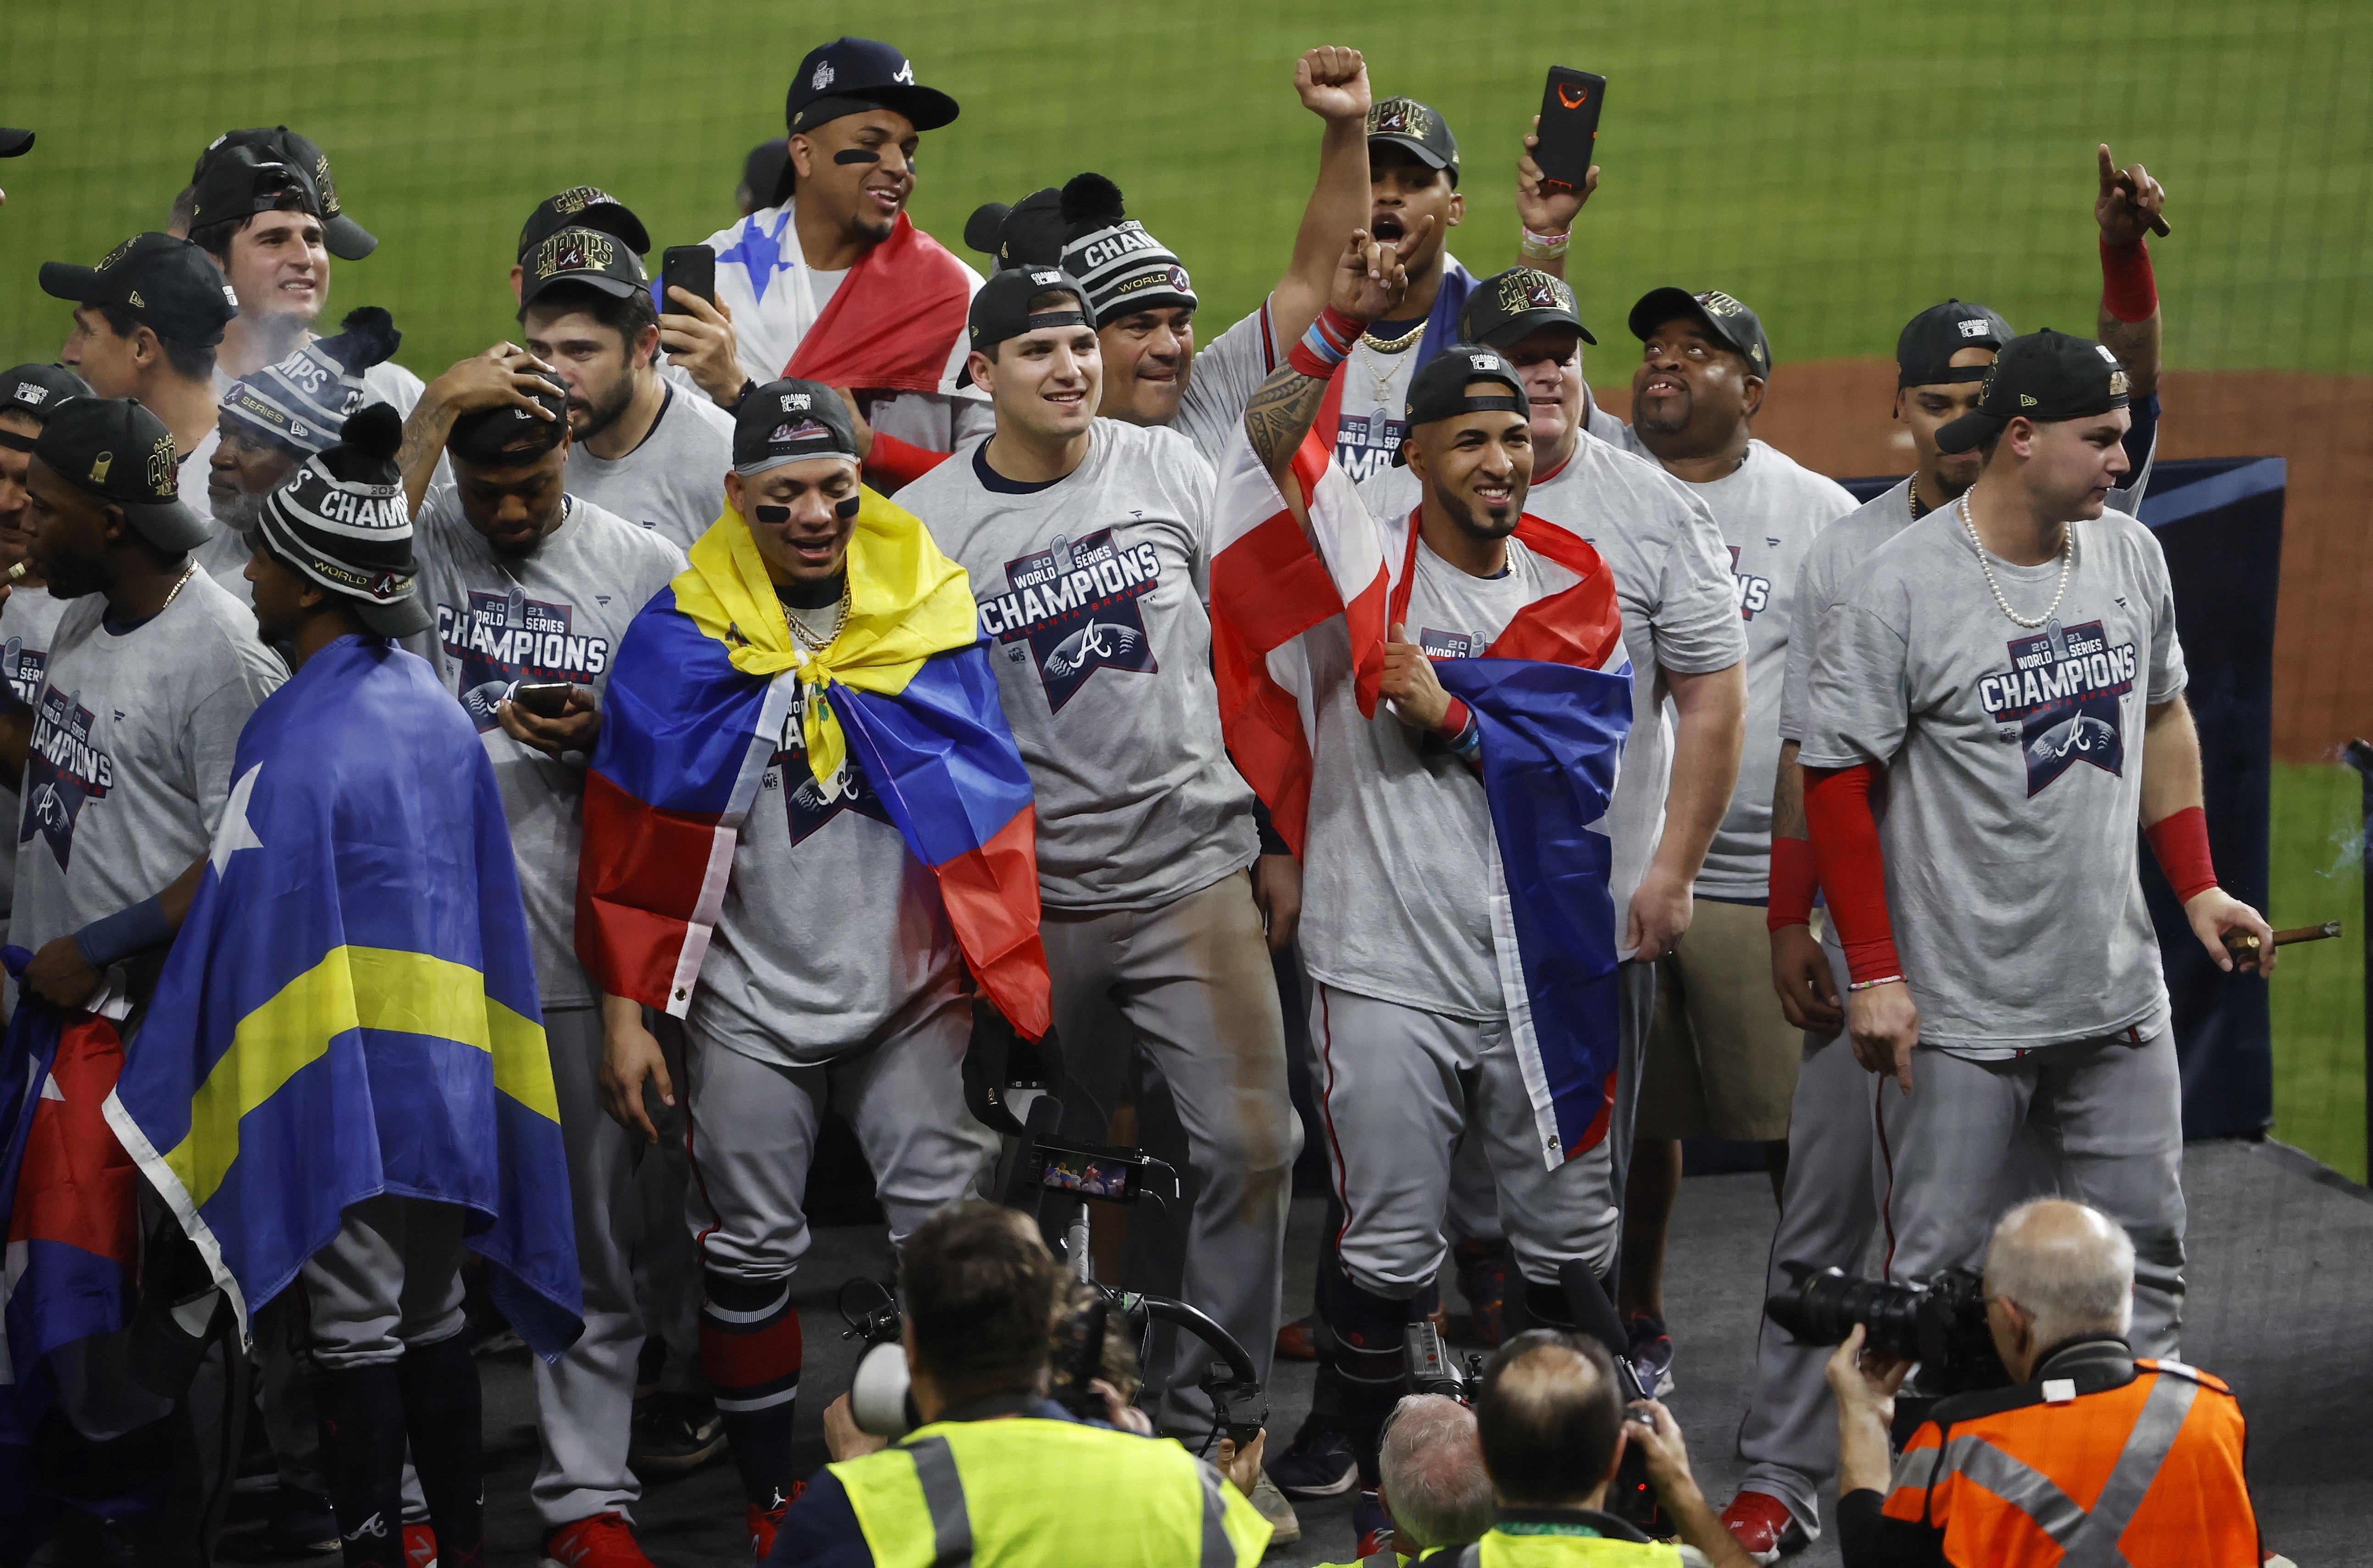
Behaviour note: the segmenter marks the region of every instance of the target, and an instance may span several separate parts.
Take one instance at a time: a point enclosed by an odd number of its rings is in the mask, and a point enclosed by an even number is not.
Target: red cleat
[[[608,1512],[574,1521],[545,1534],[543,1568],[653,1568],[648,1557],[642,1552],[624,1515]]]
[[[437,1568],[438,1555],[436,1537],[433,1528],[425,1523],[406,1523],[403,1527],[403,1561],[406,1568]]]
[[[754,1504],[746,1505],[746,1525],[752,1546],[754,1564],[764,1564],[771,1552],[777,1529],[787,1511],[804,1493],[806,1482],[796,1482],[788,1497],[777,1493],[777,1500],[771,1506],[764,1507]]]
[[[1751,1558],[1759,1564],[1773,1564],[1783,1555],[1804,1550],[1811,1542],[1811,1534],[1796,1520],[1783,1501],[1761,1492],[1741,1491],[1723,1512],[1719,1520]]]
[[[1275,1342],[1275,1356],[1283,1359],[1304,1362],[1315,1362],[1317,1358],[1311,1316],[1304,1316],[1283,1325],[1278,1332]]]

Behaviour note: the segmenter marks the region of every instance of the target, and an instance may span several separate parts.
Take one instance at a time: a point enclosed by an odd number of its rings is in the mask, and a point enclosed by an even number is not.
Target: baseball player
[[[1701,496],[1722,532],[1748,649],[1746,740],[1734,793],[1692,890],[1693,907],[1658,965],[1658,993],[1639,1094],[1639,1127],[1627,1192],[1620,1305],[1643,1385],[1660,1394],[1672,1388],[1672,1345],[1663,1321],[1662,1276],[1666,1233],[1681,1171],[1680,1139],[1703,1131],[1764,1143],[1776,1195],[1784,1172],[1788,1110],[1799,1056],[1797,1034],[1763,991],[1769,942],[1762,930],[1769,859],[1770,778],[1779,745],[1777,714],[1801,563],[1815,534],[1856,504],[1842,487],[1805,469],[1750,434],[1771,367],[1771,348],[1758,314],[1726,293],[1654,289],[1631,309],[1629,325],[1644,348],[1633,379],[1633,420],[1629,426],[1595,405],[1589,415],[1591,433],[1657,462]]]
[[[1821,635],[1801,753],[1811,838],[1850,972],[1847,1026],[1857,1059],[1900,1088],[1878,1094],[1887,1278],[1904,1282],[1977,1258],[1993,1216],[1983,1201],[2020,1127],[2040,1129],[2058,1186],[2122,1224],[2135,1244],[2133,1349],[2149,1356],[2177,1352],[2183,1285],[2180,1089],[2165,984],[2136,873],[2133,824],[2140,822],[2202,944],[2227,970],[2227,933],[2254,934],[2272,968],[2271,933],[2258,913],[2216,887],[2202,807],[2198,740],[2181,696],[2185,675],[2166,566],[2156,538],[2105,500],[2131,468],[2122,439],[2129,426],[2129,378],[2106,345],[2046,330],[2005,345],[1987,375],[1979,407],[1937,433],[1940,450],[1984,453],[1980,478],[1958,500],[1907,527],[1871,556]],[[1884,778],[1886,822],[1875,822],[1868,793]]]
[[[1899,337],[1895,415],[1911,439],[1917,463],[1912,475],[1822,532],[1808,553],[1799,579],[1797,627],[1790,642],[1780,718],[1781,749],[1773,792],[1771,899],[1768,912],[1775,984],[1791,1024],[1805,1029],[1803,1061],[1790,1118],[1791,1156],[1768,1267],[1767,1294],[1790,1287],[1789,1262],[1856,1269],[1876,1220],[1868,1172],[1877,1159],[1874,1085],[1840,1036],[1847,978],[1833,921],[1816,942],[1808,928],[1816,878],[1804,823],[1802,773],[1796,759],[1808,704],[1811,670],[1830,614],[1873,552],[1914,521],[1958,499],[1978,477],[1981,454],[1942,452],[1935,439],[1942,427],[1977,408],[1982,378],[2013,331],[1995,312],[1951,299],[1913,317]],[[1748,1474],[1723,1516],[1748,1550],[1767,1559],[1818,1537],[1818,1491],[1835,1470],[1835,1425],[1823,1377],[1824,1350],[1801,1347],[1768,1322],[1759,1328],[1757,1383],[1738,1436]],[[2142,232],[2165,193],[2139,165],[2134,197],[2122,191],[2106,148],[2098,204],[2105,286],[2098,334],[2117,351],[2129,382],[2128,473],[2106,504],[2134,517],[2151,468],[2157,418],[2158,313],[2155,291],[2138,296],[2124,283],[2138,260],[2147,267]]]
[[[573,928],[584,766],[600,731],[600,702],[614,651],[635,613],[684,566],[684,555],[660,535],[568,494],[564,478],[570,445],[565,392],[527,371],[532,357],[502,350],[461,362],[430,387],[406,422],[403,459],[423,597],[436,619],[427,651],[446,685],[476,722],[494,764],[513,835],[569,1165],[586,1331],[555,1363],[533,1364],[542,1457],[531,1494],[545,1528],[544,1557],[563,1568],[644,1568],[628,1520],[640,1486],[626,1463],[632,1398],[643,1331],[630,1266],[641,1223],[631,1141],[595,1098],[603,1042],[599,990],[576,957]],[[567,688],[553,709],[511,700],[519,685]],[[431,487],[439,451],[450,458],[457,484]]]
[[[1102,365],[1084,285],[1054,268],[1022,268],[991,277],[971,306],[969,373],[994,398],[996,433],[901,494],[970,576],[1004,706],[1036,789],[1045,936],[1058,1031],[1081,1098],[1067,1109],[1069,1134],[1101,1141],[1131,1044],[1094,1026],[1106,998],[1168,1083],[1187,1137],[1195,1193],[1181,1293],[1236,1335],[1265,1380],[1279,1321],[1280,1246],[1299,1128],[1287,1094],[1282,1018],[1261,918],[1246,872],[1257,854],[1252,797],[1223,750],[1204,601],[1214,474],[1188,439],[1174,431],[1096,418]],[[1210,1419],[1197,1385],[1207,1358],[1189,1345],[1148,1374],[1165,1427],[1186,1429]]]
[[[570,453],[566,479],[570,493],[655,532],[684,551],[713,522],[723,505],[721,475],[731,467],[731,417],[703,394],[672,382],[656,363],[660,333],[642,264],[628,245],[602,230],[568,226],[545,236],[526,257],[520,318],[525,348],[555,369],[569,388]]]

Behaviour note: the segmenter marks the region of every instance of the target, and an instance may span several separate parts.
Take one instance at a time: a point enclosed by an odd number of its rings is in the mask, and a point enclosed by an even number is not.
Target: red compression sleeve
[[[917,446],[876,431],[864,466],[877,475],[901,486],[918,479],[946,459],[951,454]]]
[[[2213,864],[2203,807],[2193,806],[2176,811],[2145,830],[2159,866],[2180,901],[2188,903],[2196,895],[2218,884]]]
[[[1771,842],[1767,913],[1767,929],[1774,932],[1787,926],[1808,924],[1818,878],[1816,859],[1810,840],[1774,836]]]
[[[2099,244],[2104,283],[2103,305],[2118,321],[2130,323],[2146,321],[2158,308],[2154,274],[2145,241],[2138,240],[2130,245],[2113,246],[2104,240]]]
[[[1806,817],[1823,888],[1854,983],[1900,978],[1904,973],[1895,948],[1886,898],[1883,856],[1876,821],[1869,804],[1872,766],[1864,764],[1841,769],[1805,768]]]

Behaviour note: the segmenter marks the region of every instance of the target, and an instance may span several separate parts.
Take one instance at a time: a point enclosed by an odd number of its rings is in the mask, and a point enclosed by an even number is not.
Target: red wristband
[[[1808,925],[1817,882],[1816,858],[1810,840],[1775,836],[1771,841],[1767,911],[1767,930],[1775,932],[1790,925]]]
[[[898,486],[913,482],[929,472],[952,454],[918,446],[876,431],[864,465],[870,472]]]
[[[2145,830],[2157,860],[2180,901],[2186,903],[2202,892],[2217,885],[2203,808],[2195,805],[2169,814]]]
[[[1290,367],[1305,378],[1323,381],[1331,380],[1337,368],[1322,359],[1305,340],[1298,339],[1289,349],[1287,357]]]
[[[1470,710],[1462,699],[1451,696],[1444,720],[1436,726],[1437,733],[1445,739],[1455,740],[1464,732],[1471,720]]]
[[[2154,275],[2145,241],[2138,240],[2128,245],[2112,246],[2105,240],[2099,245],[2103,279],[2103,306],[2115,319],[2132,324],[2148,320],[2159,308]]]

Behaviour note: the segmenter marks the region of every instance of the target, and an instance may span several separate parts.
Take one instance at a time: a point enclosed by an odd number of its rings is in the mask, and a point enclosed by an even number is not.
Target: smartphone
[[[1547,187],[1574,192],[1583,189],[1592,161],[1607,80],[1603,76],[1554,65],[1549,71],[1537,129],[1538,144],[1532,153]]]
[[[1035,1141],[1035,1183],[1043,1189],[1118,1203],[1132,1203],[1140,1192],[1140,1171],[1148,1161],[1135,1151],[1072,1143],[1042,1136]]]
[[[667,289],[680,287],[711,304],[715,304],[716,254],[707,244],[667,247],[662,257],[662,310],[672,310],[677,308]]]
[[[572,685],[567,682],[522,683],[514,685],[509,694],[509,700],[527,711],[547,719],[559,719],[566,712]]]

